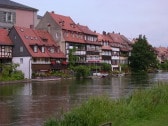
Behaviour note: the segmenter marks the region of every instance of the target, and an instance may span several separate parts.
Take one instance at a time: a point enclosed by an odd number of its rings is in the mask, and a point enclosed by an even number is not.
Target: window
[[[51,47],[50,50],[51,53],[54,53],[55,52],[54,48]]]
[[[5,21],[11,23],[9,22],[13,22],[13,16],[12,12],[5,12]]]
[[[20,58],[20,64],[23,64],[23,58]]]
[[[56,38],[60,37],[59,36],[59,33],[56,33]]]
[[[23,46],[20,46],[20,52],[23,52]]]
[[[38,48],[35,44],[34,48],[34,52],[38,52]]]
[[[45,51],[45,47],[43,45],[41,49],[42,53],[46,52]]]

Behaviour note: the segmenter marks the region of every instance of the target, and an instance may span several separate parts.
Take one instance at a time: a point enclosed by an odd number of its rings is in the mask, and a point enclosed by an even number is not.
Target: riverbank
[[[17,80],[10,81],[6,81],[0,82],[0,85],[11,84],[25,83],[34,82],[38,82],[51,81],[57,81],[62,79],[57,77],[55,78],[45,78],[31,79]]]
[[[138,90],[133,93],[130,97],[116,100],[113,100],[106,96],[90,98],[87,102],[83,103],[80,107],[76,108],[69,112],[64,114],[62,118],[60,119],[52,119],[48,120],[45,124],[45,126],[55,126],[59,125],[64,126],[73,126],[77,125],[84,126],[99,126],[104,123],[108,122],[112,122],[112,125],[115,126],[156,126],[154,123],[155,121],[157,125],[158,126],[163,126],[168,125],[168,119],[167,121],[168,113],[168,85],[166,84],[158,84],[160,85],[154,87],[150,89],[142,90]]]

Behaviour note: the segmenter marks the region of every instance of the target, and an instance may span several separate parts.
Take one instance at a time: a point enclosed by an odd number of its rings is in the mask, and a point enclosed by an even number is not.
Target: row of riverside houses
[[[76,62],[78,64],[85,64],[85,65],[94,63],[95,64],[106,63],[111,64],[113,70],[120,70],[120,64],[128,64],[128,58],[131,48],[131,42],[124,36],[114,32],[110,33],[103,32],[102,34],[91,31],[87,26],[84,26],[78,23],[76,24],[69,16],[65,16],[57,14],[53,12],[46,12],[44,16],[38,21],[37,11],[39,10],[14,2],[9,0],[0,0],[0,16],[1,14],[0,23],[0,27],[2,28],[0,31],[0,63],[7,63],[11,62],[20,64],[21,65],[17,68],[24,73],[25,77],[31,79],[33,73],[38,74],[48,72],[51,70],[58,70],[66,68],[69,58],[69,50],[75,48],[75,52],[74,53],[78,58]]]
[[[78,56],[79,57],[77,61],[76,62],[81,64],[98,63],[104,63],[102,62],[108,63],[112,65],[112,70],[119,70],[119,65],[122,64],[127,64],[128,62],[128,57],[131,50],[131,42],[124,36],[119,34],[111,33],[106,33],[104,30],[102,34],[100,34],[92,31],[86,26],[81,25],[78,23],[76,24],[69,16],[65,16],[57,14],[53,12],[46,12],[46,13],[36,27],[36,29],[44,30],[48,30],[48,31],[59,44],[61,49],[64,53],[66,55],[67,61],[68,63],[68,59],[69,49],[75,48],[76,50],[74,54]]]

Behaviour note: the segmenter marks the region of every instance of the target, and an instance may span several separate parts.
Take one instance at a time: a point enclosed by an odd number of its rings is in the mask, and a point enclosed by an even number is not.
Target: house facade
[[[12,56],[13,44],[9,37],[8,36],[8,30],[4,29],[0,29],[0,63],[11,63],[12,61]]]
[[[73,54],[78,57],[76,63],[81,63],[81,64],[85,63],[96,62],[100,62],[101,58],[100,54],[101,50],[101,45],[97,40],[97,35],[93,32],[86,26],[80,25],[75,23],[69,16],[65,16],[56,14],[53,12],[46,12],[46,13],[43,18],[39,23],[36,28],[39,29],[48,30],[53,37],[58,43],[60,46],[62,51],[66,54],[67,62],[69,61],[69,57],[68,57],[70,49],[75,49],[75,51]]]
[[[66,66],[65,61],[66,59],[64,53],[60,51],[60,48],[56,43],[52,37],[47,31],[41,30],[37,30],[29,28],[14,26],[11,30],[9,34],[10,39],[13,40],[14,47],[13,50],[13,60],[12,58],[13,63],[17,63],[21,65],[18,68],[18,70],[20,70],[24,73],[25,77],[26,78],[31,79],[33,74],[38,74],[40,75],[45,74],[52,71],[52,70],[56,70],[64,68]]]
[[[129,40],[124,36],[119,34],[102,32],[104,33],[100,34],[99,34],[90,30],[87,26],[80,25],[79,23],[77,24],[68,16],[59,15],[54,13],[55,12],[46,12],[46,13],[43,18],[39,23],[36,28],[39,29],[48,30],[53,37],[58,43],[60,46],[62,51],[66,54],[67,61],[68,63],[68,57],[70,49],[75,49],[75,51],[76,52],[72,53],[78,57],[78,60],[75,62],[78,63],[107,63],[112,65],[112,70],[119,70],[120,68],[119,69],[120,64],[128,64],[128,57],[131,47],[130,49]]]
[[[85,44],[84,45],[86,53],[85,56],[85,63],[91,63],[89,64],[96,63],[101,63],[102,59],[101,55],[102,51],[101,47],[101,43],[98,42],[98,36],[95,32],[91,31],[87,26],[80,25],[78,22],[77,26],[82,32],[82,36],[84,40]]]
[[[0,28],[6,28],[8,29],[15,25],[18,26],[26,27],[28,28],[33,27],[37,25],[37,12],[38,10],[34,8],[24,5],[15,2],[10,0],[1,0],[0,3]]]
[[[125,36],[120,34],[121,33],[115,33],[114,32],[106,34],[111,38],[113,42],[111,43],[112,49],[112,65],[116,66],[111,68],[115,69],[118,68],[119,68],[120,71],[121,69],[121,67],[119,66],[126,64],[128,64],[128,57],[130,56],[131,50],[131,43]]]

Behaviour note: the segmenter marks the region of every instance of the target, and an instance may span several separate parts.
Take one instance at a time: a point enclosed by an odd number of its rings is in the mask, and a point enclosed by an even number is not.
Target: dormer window
[[[54,53],[55,51],[56,50],[52,47],[49,49],[51,53]]]
[[[72,23],[69,25],[73,28],[75,28],[77,26],[73,23]]]
[[[44,53],[45,53],[45,47],[43,45],[41,48],[41,52]]]
[[[47,42],[49,40],[46,38],[42,38],[43,43],[44,42]]]
[[[37,53],[38,51],[38,46],[36,44],[34,47],[34,52]]]

